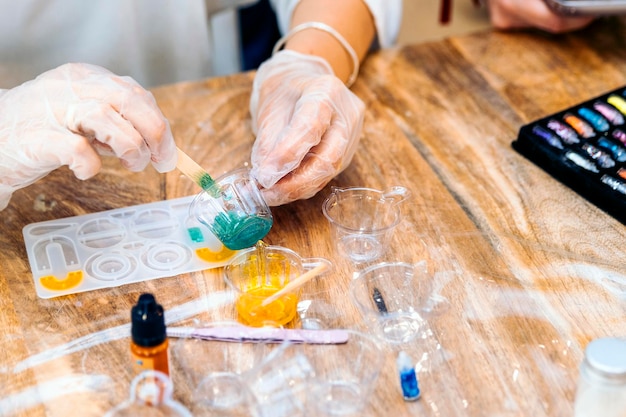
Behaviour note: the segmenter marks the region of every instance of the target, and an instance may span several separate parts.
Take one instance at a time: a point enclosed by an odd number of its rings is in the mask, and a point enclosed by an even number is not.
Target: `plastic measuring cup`
[[[374,389],[385,360],[384,353],[378,340],[374,337],[359,331],[347,329],[349,336],[346,344],[325,346],[321,350],[319,346],[303,345],[298,346],[309,361],[314,371],[314,376],[310,379],[307,396],[306,416],[327,417],[345,416],[355,417],[363,414],[363,410],[367,405]]]
[[[422,288],[429,277],[424,263],[412,264],[401,262],[383,262],[369,267],[358,273],[357,277],[350,282],[350,297],[361,313],[368,327],[383,340],[393,343],[404,343],[413,340],[419,333],[424,323],[422,312],[427,300]]]
[[[367,188],[350,187],[348,188],[332,187],[332,191],[323,204],[322,209],[331,226],[332,237],[340,254],[356,263],[367,262],[377,259],[387,251],[394,229],[401,219],[399,204],[411,195],[405,187],[396,186],[384,191]]]
[[[307,271],[314,268],[323,262],[330,263],[323,258],[309,259],[303,259],[296,252],[284,247],[267,245],[259,241],[254,248],[245,249],[234,257],[224,268],[224,279],[231,289],[237,292],[236,308],[239,322],[254,327],[269,326],[281,326],[291,321],[296,315],[300,289],[296,288],[264,306],[263,301],[270,296]]]
[[[254,246],[256,242],[264,238],[272,227],[273,219],[270,209],[264,200],[256,182],[250,175],[248,168],[241,168],[218,177],[215,181],[216,186],[220,189],[216,197],[205,191],[200,192],[190,205],[190,215],[209,228],[214,235],[229,249],[237,250]]]

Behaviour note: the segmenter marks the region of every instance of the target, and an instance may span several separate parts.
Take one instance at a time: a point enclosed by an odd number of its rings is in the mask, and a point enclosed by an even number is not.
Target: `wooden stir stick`
[[[196,162],[183,151],[179,148],[177,148],[178,155],[177,164],[177,168],[184,174],[212,196],[217,198],[219,195],[219,190],[216,185],[216,184],[209,174]]]
[[[326,270],[329,266],[325,263],[320,263],[319,265],[303,274],[295,279],[291,281],[284,287],[275,293],[263,300],[260,306],[264,307],[289,292],[303,285],[310,280]]]

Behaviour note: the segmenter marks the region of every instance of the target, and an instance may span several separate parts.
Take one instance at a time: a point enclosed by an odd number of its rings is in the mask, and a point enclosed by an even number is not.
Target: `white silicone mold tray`
[[[84,215],[30,224],[23,228],[23,235],[36,290],[39,297],[48,298],[121,285],[223,266],[237,252],[226,248],[208,229],[189,216],[189,206],[194,196],[179,198]]]

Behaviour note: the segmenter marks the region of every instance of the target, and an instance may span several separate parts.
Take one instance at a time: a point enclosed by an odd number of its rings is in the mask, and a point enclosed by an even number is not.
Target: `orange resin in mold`
[[[207,262],[212,263],[224,261],[232,257],[236,252],[236,251],[229,249],[222,245],[221,251],[215,252],[206,247],[195,249],[197,257]]]
[[[63,279],[59,279],[52,275],[40,277],[40,282],[43,287],[49,290],[56,291],[61,291],[76,287],[82,282],[83,278],[83,271],[72,271]]]

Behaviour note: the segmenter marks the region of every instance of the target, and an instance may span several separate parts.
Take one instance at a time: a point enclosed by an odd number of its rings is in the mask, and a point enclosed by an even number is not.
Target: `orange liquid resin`
[[[296,313],[298,300],[296,294],[288,294],[270,303],[266,306],[260,306],[264,299],[281,289],[280,287],[266,286],[251,289],[239,296],[236,305],[239,321],[247,325],[255,327],[261,327],[267,325],[283,325],[288,323],[294,318]]]
[[[133,370],[136,376],[137,375],[146,370],[153,370],[162,372],[169,376],[169,367],[168,350],[169,342],[166,338],[164,342],[156,346],[150,347],[139,346],[131,341],[131,354],[133,361]]]

